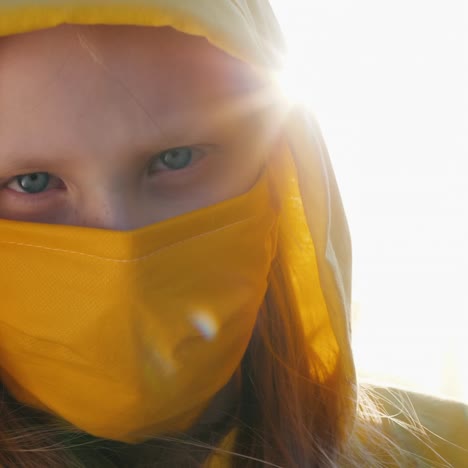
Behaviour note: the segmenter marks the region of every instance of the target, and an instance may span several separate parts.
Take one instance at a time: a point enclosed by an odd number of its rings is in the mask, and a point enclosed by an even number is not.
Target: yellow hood
[[[329,374],[317,376],[317,380],[326,381],[333,376],[332,381],[342,398],[341,412],[344,423],[343,431],[350,430],[355,412],[353,398],[355,375],[350,345],[350,289],[351,251],[348,229],[330,161],[319,129],[312,116],[303,109],[296,108],[289,113],[285,122],[285,132],[298,177],[289,188],[283,214],[278,249],[288,267],[286,273],[302,317],[304,329],[316,355],[321,357]],[[277,68],[283,49],[282,35],[266,0],[4,0],[0,4],[0,36],[15,34],[54,26],[64,23],[89,24],[122,24],[152,26],[171,26],[184,33],[203,36],[214,45],[268,75]],[[294,241],[288,233],[294,233]]]

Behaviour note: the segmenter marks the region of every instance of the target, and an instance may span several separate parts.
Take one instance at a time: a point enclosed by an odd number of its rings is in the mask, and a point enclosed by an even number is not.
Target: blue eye
[[[159,155],[159,159],[164,166],[168,169],[173,170],[177,170],[182,169],[186,167],[191,163],[193,156],[193,152],[191,148],[185,147],[181,147],[168,150]]]
[[[34,173],[16,176],[15,181],[22,191],[32,194],[38,193],[44,191],[48,187],[50,179],[50,175],[45,172]]]

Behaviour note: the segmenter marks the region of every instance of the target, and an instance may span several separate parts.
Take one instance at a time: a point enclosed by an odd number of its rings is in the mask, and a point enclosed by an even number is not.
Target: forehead
[[[212,46],[203,38],[180,33],[170,28],[156,28],[125,26],[85,26],[64,25],[54,28],[0,39],[0,159],[4,154],[27,153],[33,146],[38,153],[62,154],[66,148],[72,147],[83,152],[96,151],[107,143],[102,135],[112,133],[115,146],[126,148],[134,141],[143,141],[149,134],[167,138],[169,142],[180,134],[196,133],[205,127],[218,126],[220,121],[230,121],[238,98],[253,93],[262,86],[249,67]],[[239,117],[251,113],[250,104],[242,107]]]
[[[9,104],[35,101],[40,96],[49,92],[60,84],[67,92],[83,88],[83,84],[91,82],[98,86],[98,76],[111,78],[138,94],[143,94],[145,100],[156,100],[155,104],[162,107],[201,102],[219,97],[247,92],[256,86],[250,68],[212,46],[203,38],[184,34],[167,27],[157,28],[126,26],[87,26],[63,25],[58,27],[0,39],[0,102],[4,110]]]

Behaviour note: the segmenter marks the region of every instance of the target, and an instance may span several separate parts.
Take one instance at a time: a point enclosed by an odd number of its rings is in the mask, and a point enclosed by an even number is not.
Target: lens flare
[[[216,320],[207,312],[200,311],[193,313],[190,320],[192,324],[203,337],[208,341],[212,341],[216,336],[219,330],[219,326]]]
[[[310,66],[305,65],[300,59],[291,54],[284,60],[282,69],[274,74],[274,80],[278,90],[286,101],[290,103],[291,106],[299,104],[304,106],[310,109],[314,109],[316,98],[317,89],[314,85],[315,80]]]

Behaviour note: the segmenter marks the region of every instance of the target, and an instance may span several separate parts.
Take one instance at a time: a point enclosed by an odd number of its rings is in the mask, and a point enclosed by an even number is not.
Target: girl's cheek
[[[55,194],[55,198],[52,194],[29,195],[18,193],[9,189],[0,189],[0,218],[18,221],[45,223],[51,223],[56,224],[66,217],[67,210],[67,204],[62,194]]]
[[[57,224],[67,224],[62,221],[62,215],[55,213],[39,214],[41,213],[14,213],[5,211],[0,208],[0,219],[4,219],[8,220],[34,223]]]

